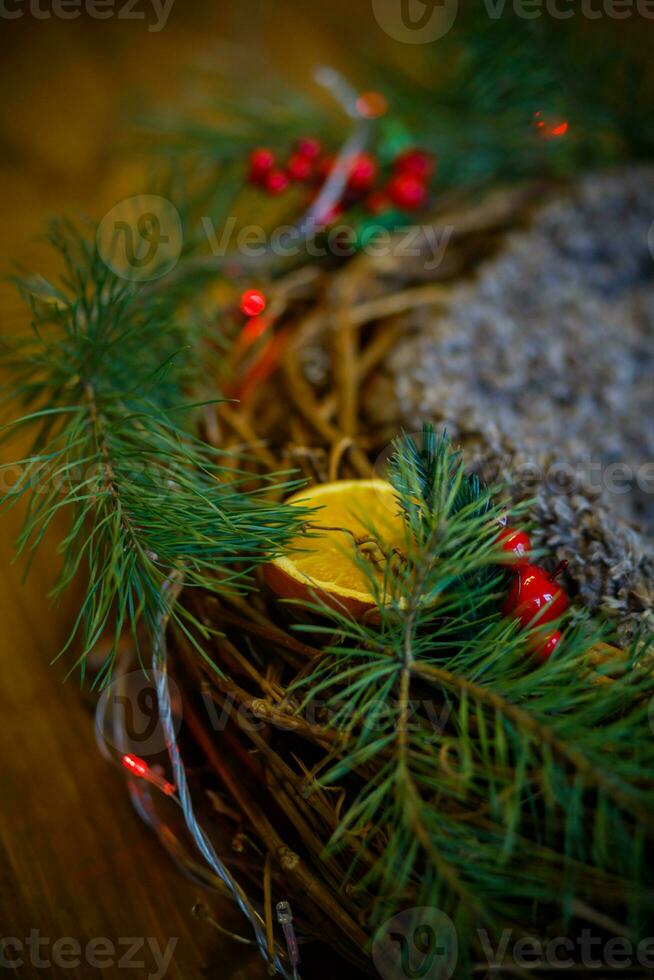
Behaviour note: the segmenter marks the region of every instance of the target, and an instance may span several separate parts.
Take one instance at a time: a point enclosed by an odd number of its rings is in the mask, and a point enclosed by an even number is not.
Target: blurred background
[[[116,0],[115,12],[102,20],[63,6],[53,9],[46,0],[7,0],[0,15],[3,98],[0,104],[1,266],[7,275],[18,269],[51,272],[52,255],[40,236],[53,214],[98,218],[147,179],[148,163],[129,134],[128,121],[150,106],[178,102],[199,65],[220,70],[237,59],[240,75],[226,81],[236,107],[245,82],[266,89],[268,77],[279,75],[299,90],[312,90],[311,76],[317,64],[331,64],[360,89],[384,88],[385,72],[403,80],[396,90],[411,111],[414,91],[416,125],[430,110],[431,91],[449,92],[455,110],[459,72],[439,64],[438,42],[414,43],[398,25],[396,4],[332,0],[309,4],[300,0],[224,0],[219,4],[174,0],[169,8],[141,0],[128,12],[125,0]],[[155,937],[162,949],[171,937],[179,938],[166,973],[167,977],[264,977],[265,971],[257,957],[190,915],[198,891],[176,872],[132,812],[121,776],[101,763],[93,743],[91,718],[73,678],[63,685],[64,668],[50,663],[68,633],[76,597],[53,609],[44,598],[56,575],[57,559],[51,544],[44,550],[27,584],[11,559],[20,513],[11,511],[0,523],[0,662],[3,675],[0,691],[0,861],[0,933],[24,941],[35,930],[51,941],[72,936],[82,943],[103,936],[118,947],[119,937]],[[651,49],[653,21],[635,13],[628,17],[577,15],[567,20],[542,16],[543,42],[553,58],[565,50],[569,67],[579,58],[595,60],[583,103],[590,116],[571,122],[586,143],[588,166],[611,165],[624,156],[647,157],[652,136],[651,87],[636,70],[623,71],[619,56],[627,51],[639,65]],[[474,170],[481,144],[463,116],[451,161],[445,162],[444,181],[455,186],[458,170]],[[501,126],[502,73],[480,81],[477,109],[483,135]],[[62,969],[26,962],[15,975],[118,976],[124,972],[114,962],[96,970],[87,965]],[[1,282],[2,332],[19,331],[28,322],[13,285]],[[513,147],[498,141],[489,149],[491,177],[511,175]],[[521,45],[504,61],[512,92],[519,90]],[[623,130],[608,134],[602,111],[618,105]],[[221,922],[237,927],[238,916],[229,906],[213,903]],[[155,971],[153,954],[146,949],[134,957],[146,961],[139,977]],[[465,40],[466,16],[450,32]],[[15,446],[3,451],[3,458],[16,458]],[[573,166],[563,158],[561,172]],[[476,106],[468,91],[467,108]]]

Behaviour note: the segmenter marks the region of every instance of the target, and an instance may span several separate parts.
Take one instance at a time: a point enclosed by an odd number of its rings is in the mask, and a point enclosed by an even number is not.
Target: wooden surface
[[[27,584],[21,584],[20,566],[10,564],[20,513],[11,512],[0,517],[0,673],[0,938],[14,937],[24,943],[33,929],[47,941],[38,954],[46,961],[55,941],[69,936],[83,946],[94,937],[104,937],[124,955],[124,937],[153,937],[163,950],[170,938],[178,938],[167,976],[174,978],[218,977],[254,980],[267,974],[257,957],[191,916],[191,908],[200,891],[180,875],[136,816],[128,800],[122,774],[101,760],[94,744],[91,718],[73,679],[63,683],[63,667],[49,665],[66,634],[77,598],[74,594],[57,610],[44,597],[57,572],[52,538],[47,542]],[[33,19],[0,20],[3,99],[0,108],[0,170],[2,194],[0,257],[3,272],[13,271],[14,263],[47,273],[52,263],[44,244],[36,240],[49,217],[59,213],[101,215],[118,200],[139,188],[140,168],[119,151],[124,105],[137,103],[141,95],[163,99],[174,91],[185,69],[210,42],[226,37],[275,45],[288,57],[287,23],[269,16],[272,5],[223,5],[209,15],[205,5],[178,0],[165,30],[150,34],[141,21]],[[288,10],[295,39],[295,68],[301,75],[316,58],[331,54],[318,26],[308,17],[299,37],[295,12]],[[125,969],[115,965],[98,969],[83,960],[79,968],[36,967],[28,947],[16,975],[78,978],[125,976]],[[25,316],[11,287],[1,285],[2,332],[19,330]],[[228,903],[212,900],[214,915],[222,923],[240,930],[241,920]],[[156,976],[154,959],[146,947],[133,958],[145,962],[126,976]],[[17,458],[21,446],[1,447],[0,461]]]

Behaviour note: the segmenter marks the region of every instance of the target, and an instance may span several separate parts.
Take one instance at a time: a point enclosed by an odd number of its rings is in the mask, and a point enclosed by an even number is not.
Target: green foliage
[[[245,588],[249,570],[278,550],[299,525],[302,513],[266,500],[266,488],[286,478],[270,474],[258,490],[245,489],[243,483],[252,477],[235,469],[232,453],[227,464],[222,454],[194,436],[198,406],[189,402],[189,391],[197,373],[195,330],[178,318],[171,292],[118,278],[103,262],[96,247],[67,225],[54,227],[51,241],[64,257],[66,271],[60,288],[40,278],[20,284],[32,310],[32,333],[5,350],[13,381],[9,396],[21,398],[26,414],[3,428],[5,438],[27,427],[36,429],[30,454],[19,462],[22,474],[0,501],[9,507],[25,496],[30,498],[18,549],[33,558],[48,526],[64,511],[71,523],[59,547],[64,561],[55,594],[81,577],[87,588],[69,644],[79,630],[81,637],[79,664],[109,626],[117,639],[124,627],[136,634],[140,620],[153,632],[162,615],[171,614],[192,639],[206,630],[179,606],[169,608],[165,584],[171,573],[182,572],[186,585],[212,590]],[[111,655],[104,670],[111,670]]]
[[[566,617],[563,642],[544,666],[527,654],[528,636],[498,612],[508,581],[498,567],[497,522],[503,509],[479,483],[469,478],[446,437],[438,439],[428,426],[420,444],[408,436],[399,441],[389,471],[407,522],[407,562],[389,564],[382,596],[378,586],[380,626],[319,606],[330,642],[317,666],[296,686],[306,705],[317,699],[331,712],[330,724],[347,738],[347,749],[334,753],[316,775],[320,783],[346,787],[349,801],[329,848],[349,863],[352,888],[369,896],[375,924],[407,906],[432,906],[447,912],[456,924],[463,956],[474,956],[479,929],[554,936],[574,918],[593,922],[598,914],[638,931],[646,924],[654,883],[645,855],[654,831],[654,742],[648,716],[654,676],[643,660],[647,644],[635,646],[617,679],[597,678],[588,661],[589,651],[602,635],[578,610]]]
[[[382,123],[381,152],[389,156],[413,141],[437,154],[439,162],[438,183],[440,187],[464,186],[525,177],[569,176],[588,166],[602,166],[636,158],[651,158],[654,152],[654,128],[641,109],[654,93],[654,73],[645,45],[619,43],[614,36],[615,24],[590,24],[579,14],[573,21],[553,20],[544,13],[536,19],[519,17],[510,4],[498,5],[497,16],[489,16],[486,4],[462,6],[452,30],[426,49],[425,58],[410,62],[406,73],[396,66],[379,74],[378,84],[387,94],[393,110]],[[543,139],[535,127],[535,112],[545,121],[568,121],[569,129],[564,138]],[[624,98],[628,89],[635,98]]]
[[[375,123],[377,136],[372,145],[384,166],[399,152],[415,145],[431,151],[439,158],[435,190],[484,185],[502,180],[572,175],[585,168],[610,165],[632,159],[651,158],[654,153],[654,125],[642,108],[654,97],[654,74],[646,45],[615,39],[616,22],[590,23],[580,13],[570,21],[550,18],[545,12],[535,19],[518,16],[510,4],[461,5],[453,28],[443,37],[402,58],[389,59],[373,46],[364,51],[363,88],[377,87],[388,99],[389,113]],[[144,128],[154,137],[157,151],[179,168],[184,161],[206,180],[204,191],[242,183],[248,151],[257,145],[269,145],[285,158],[294,138],[312,132],[323,138],[331,152],[342,142],[349,122],[340,112],[328,112],[315,86],[306,94],[281,83],[269,70],[265,96],[236,59],[223,67],[223,75],[209,71],[193,85],[193,96],[180,111],[151,117]],[[535,112],[546,122],[567,120],[570,127],[564,138],[543,139],[536,127]],[[275,209],[268,201],[262,210],[260,195],[245,206],[258,212]],[[373,223],[360,210],[353,212],[357,224]],[[406,222],[400,215],[394,215],[395,227]],[[296,208],[302,204],[290,194]]]

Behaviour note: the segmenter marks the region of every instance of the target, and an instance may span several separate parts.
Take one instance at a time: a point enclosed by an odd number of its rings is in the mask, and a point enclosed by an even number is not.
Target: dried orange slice
[[[270,588],[280,597],[310,601],[318,599],[335,608],[348,611],[357,616],[364,615],[377,607],[371,589],[371,576],[383,587],[387,562],[401,557],[406,549],[405,526],[395,492],[390,483],[379,479],[338,481],[306,488],[290,497],[286,502],[316,509],[308,520],[303,533],[290,540],[284,554],[265,566],[264,577]]]

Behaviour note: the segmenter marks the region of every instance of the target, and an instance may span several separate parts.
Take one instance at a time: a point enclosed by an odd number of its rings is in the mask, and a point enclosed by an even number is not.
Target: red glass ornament
[[[516,570],[512,587],[502,610],[503,615],[516,617],[525,628],[537,617],[536,624],[543,624],[559,618],[568,607],[568,598],[565,592],[543,569],[531,564],[524,564]]]
[[[431,176],[435,168],[435,162],[433,156],[423,151],[412,149],[404,152],[396,157],[393,165],[396,173],[407,174],[425,180]]]
[[[251,151],[249,158],[249,180],[254,183],[259,183],[263,182],[267,175],[273,169],[275,162],[275,155],[268,147],[258,147]]]
[[[364,192],[369,190],[373,185],[377,175],[378,169],[377,164],[373,156],[367,153],[360,153],[354,160],[351,165],[348,180],[348,188],[353,191],[358,192]]]
[[[306,181],[311,177],[313,170],[313,165],[310,158],[298,152],[292,155],[289,159],[287,165],[287,172],[290,178],[297,181]]]
[[[322,149],[320,141],[313,137],[304,137],[296,140],[296,153],[310,160],[314,160],[318,158]]]
[[[536,659],[542,663],[547,661],[562,640],[562,633],[557,630],[544,636],[536,636],[531,639],[528,644],[530,652],[534,655]]]
[[[240,298],[239,305],[241,310],[246,316],[251,317],[260,315],[265,309],[267,304],[267,300],[265,294],[260,290],[253,288],[243,292]]]
[[[289,177],[284,171],[277,169],[273,169],[267,173],[264,179],[264,186],[267,192],[272,195],[277,195],[283,193],[289,185]]]
[[[401,173],[393,177],[388,184],[387,191],[394,203],[399,207],[405,210],[414,210],[423,206],[427,198],[427,190],[423,182],[418,178],[410,174]]]
[[[527,534],[523,531],[507,527],[503,527],[498,536],[498,541],[502,542],[502,549],[506,554],[506,562],[513,565],[522,565],[528,563],[531,546],[530,540]]]

